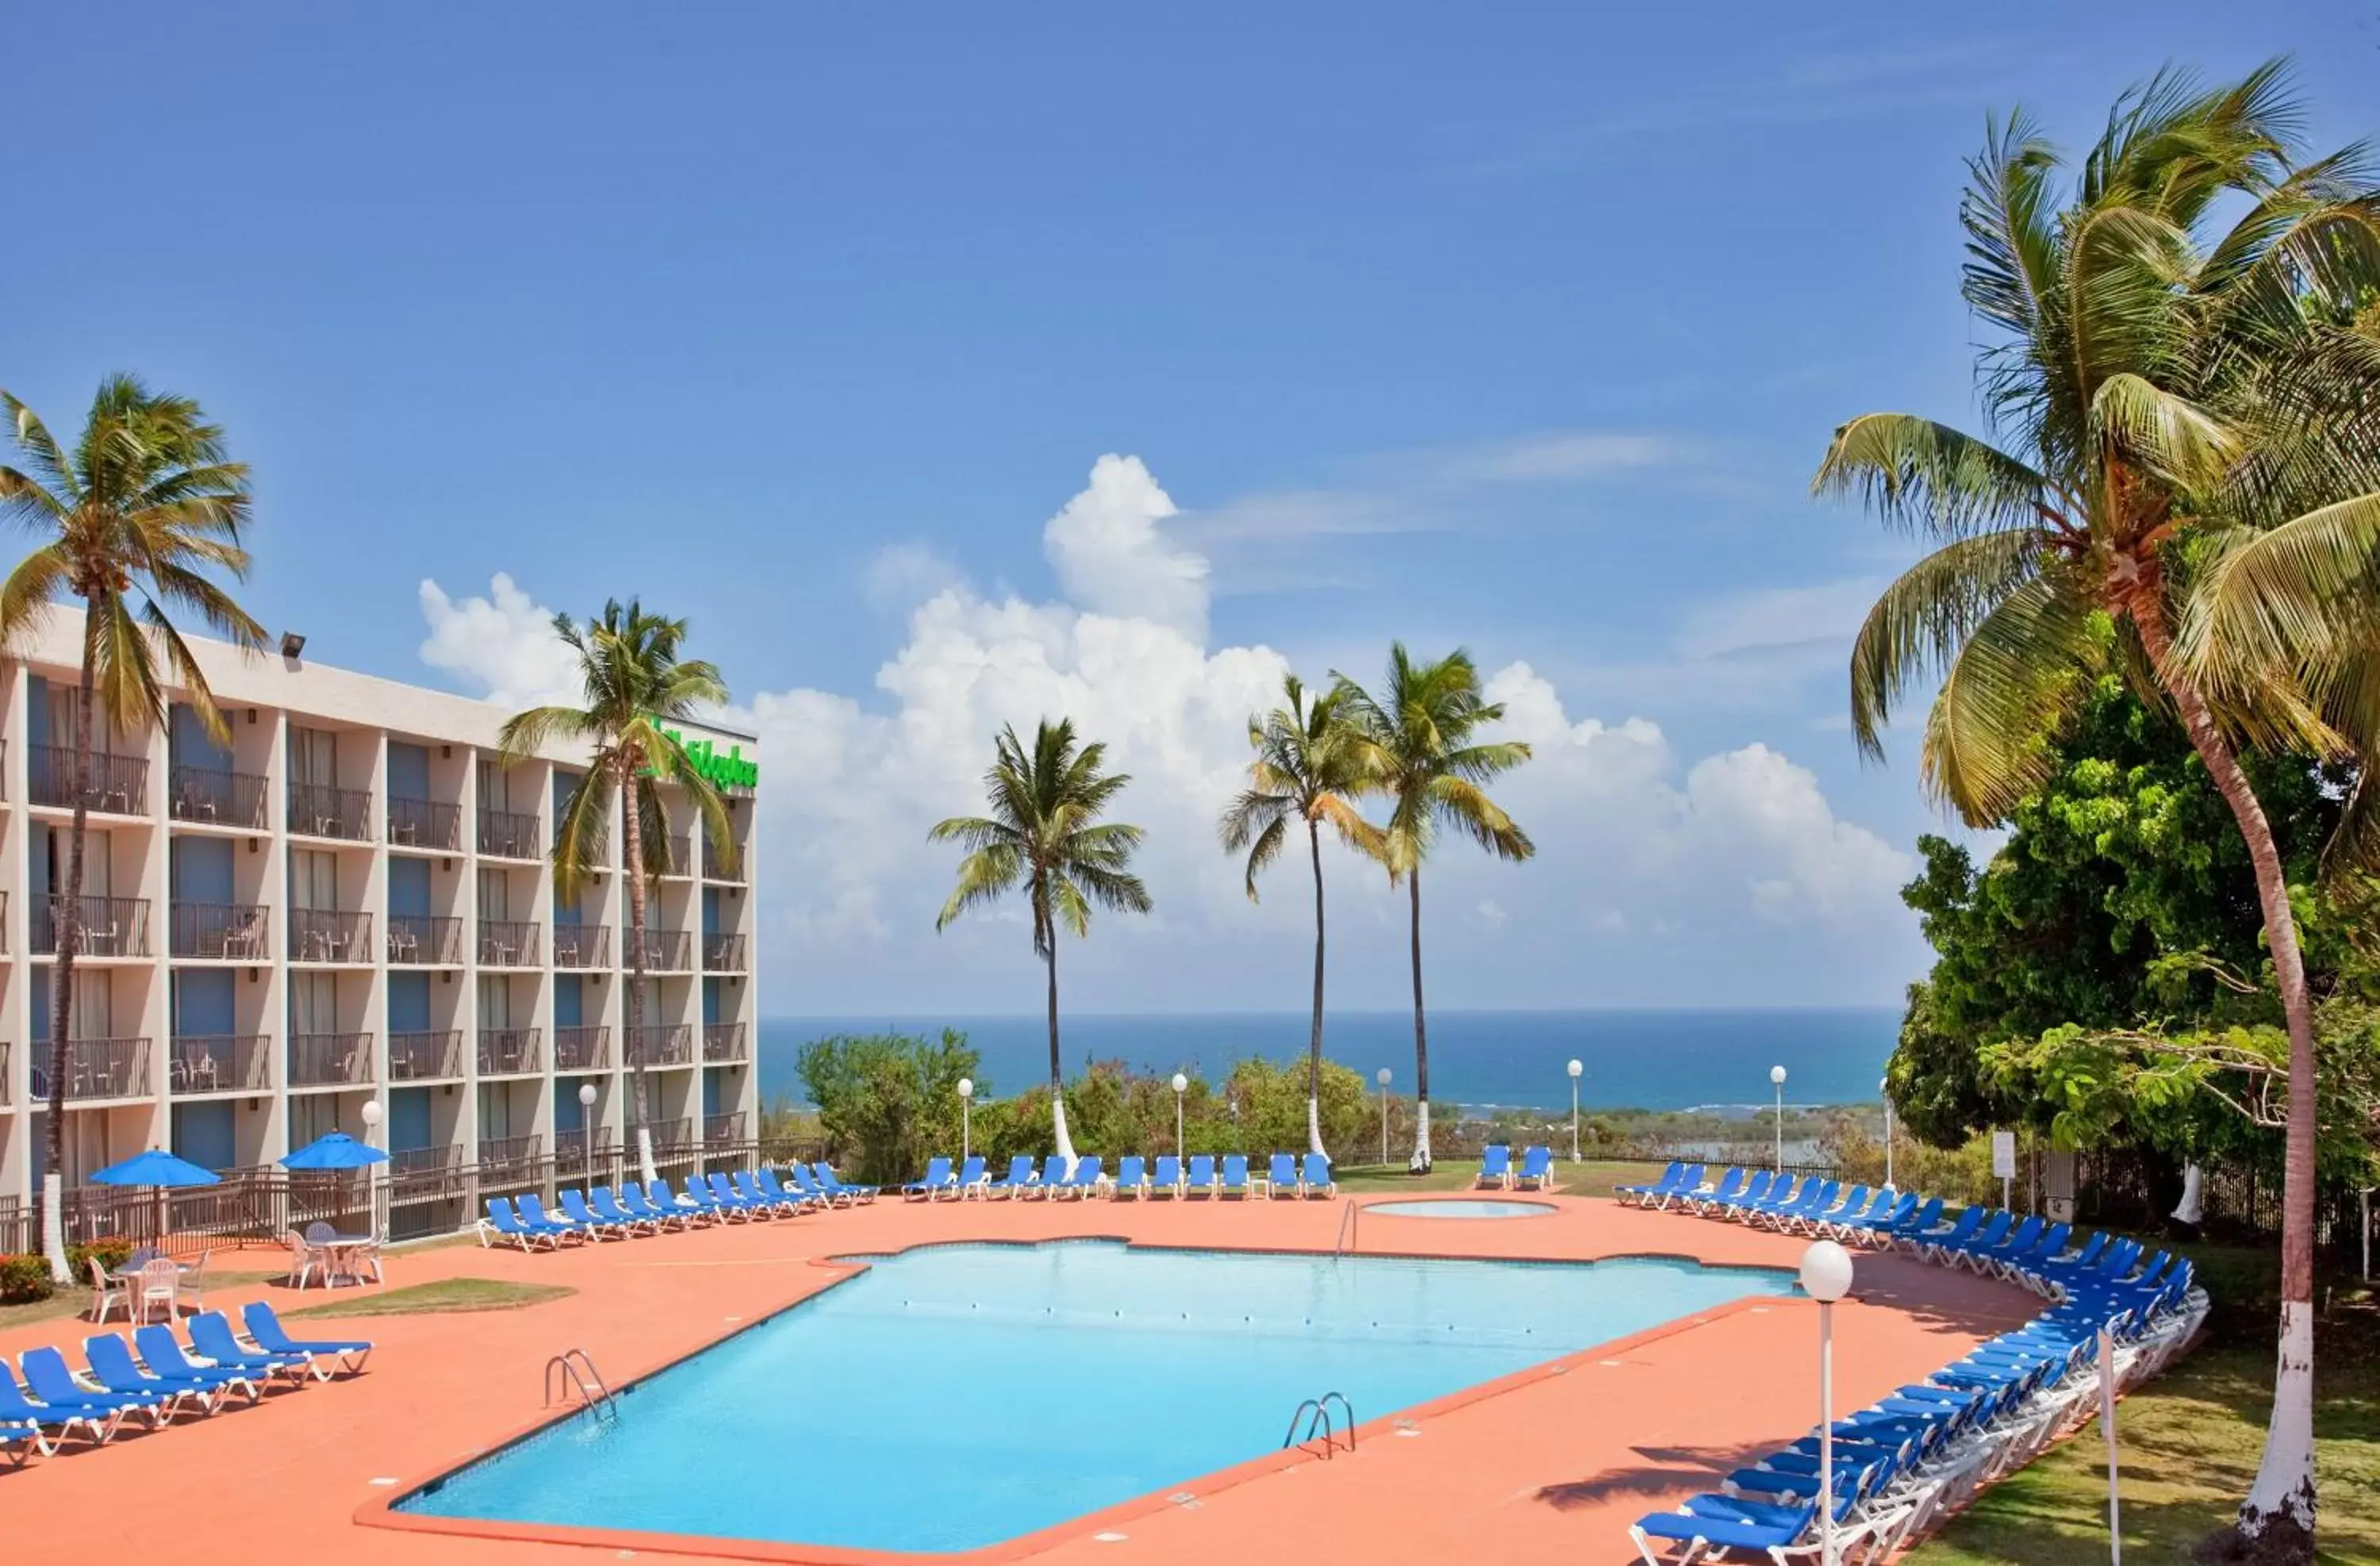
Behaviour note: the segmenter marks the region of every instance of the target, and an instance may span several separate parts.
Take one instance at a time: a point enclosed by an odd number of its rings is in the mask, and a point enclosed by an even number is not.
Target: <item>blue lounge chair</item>
[[[2012,1212],[2003,1209],[1991,1213],[1978,1231],[1962,1240],[1947,1241],[1938,1249],[1939,1257],[1952,1265],[1964,1268],[1971,1265],[1969,1258],[1975,1251],[1996,1247],[2004,1242],[2017,1221]]]
[[[202,1412],[212,1413],[224,1401],[233,1381],[246,1379],[233,1373],[210,1373],[185,1378],[162,1376],[143,1369],[135,1363],[128,1345],[119,1335],[108,1334],[85,1339],[84,1348],[90,1378],[107,1390],[159,1394],[199,1404]]]
[[[1507,1144],[1488,1144],[1483,1150],[1481,1166],[1475,1178],[1475,1188],[1509,1188],[1511,1181],[1511,1148]]]
[[[956,1184],[950,1158],[942,1156],[929,1158],[928,1169],[920,1179],[904,1185],[901,1190],[905,1199],[929,1200],[944,1193],[955,1191]]]
[[[1815,1235],[1827,1232],[1829,1224],[1839,1219],[1864,1209],[1870,1196],[1869,1187],[1863,1184],[1856,1184],[1822,1206],[1818,1210],[1800,1215],[1795,1222],[1804,1232]]]
[[[212,1369],[243,1369],[263,1377],[284,1375],[301,1386],[312,1371],[310,1356],[298,1353],[274,1353],[240,1344],[228,1319],[219,1312],[206,1311],[192,1317],[189,1326],[191,1350]]]
[[[28,1391],[43,1406],[63,1412],[78,1410],[97,1415],[141,1414],[152,1426],[164,1425],[178,1403],[179,1398],[166,1391],[107,1391],[85,1378],[78,1378],[57,1349],[45,1346],[26,1350],[20,1357],[20,1367]]]
[[[849,1184],[841,1181],[831,1164],[823,1160],[812,1163],[810,1172],[821,1188],[836,1200],[863,1205],[873,1201],[880,1193],[880,1187],[864,1184]]]
[[[1295,1196],[1297,1192],[1297,1162],[1295,1154],[1275,1152],[1269,1156],[1268,1171],[1264,1183],[1268,1198],[1285,1195]]]
[[[818,1207],[828,1208],[856,1205],[856,1196],[840,1196],[831,1191],[797,1160],[788,1165],[786,1176],[795,1196]]]
[[[317,1361],[336,1359],[348,1375],[361,1371],[374,1346],[369,1340],[293,1340],[287,1333],[270,1303],[257,1300],[243,1306],[243,1320],[249,1341],[266,1352],[303,1354]]]
[[[660,1217],[677,1223],[682,1227],[690,1227],[698,1222],[715,1220],[718,1216],[709,1206],[690,1200],[672,1192],[664,1180],[657,1178],[644,1185],[641,1195],[645,1207]],[[638,1210],[632,1203],[630,1210]]]
[[[1248,1159],[1245,1154],[1225,1155],[1222,1160],[1219,1190],[1219,1196],[1245,1198],[1249,1193]]]
[[[1304,1159],[1301,1170],[1300,1189],[1304,1196],[1335,1197],[1336,1187],[1330,1162],[1327,1155],[1309,1151]]]
[[[961,1199],[984,1196],[988,1182],[986,1159],[981,1156],[970,1155],[965,1159],[955,1179],[956,1196]]]
[[[1103,1180],[1103,1160],[1100,1155],[1079,1157],[1072,1172],[1059,1188],[1048,1194],[1053,1197],[1068,1196],[1077,1198],[1087,1198],[1094,1195]]]
[[[0,1421],[35,1433],[38,1448],[44,1456],[55,1454],[55,1444],[41,1432],[55,1431],[61,1439],[79,1431],[93,1445],[103,1444],[114,1436],[128,1408],[144,1404],[115,1405],[89,1402],[61,1403],[37,1402],[28,1400],[5,1361],[0,1358]]]
[[[492,1196],[485,1200],[487,1217],[477,1221],[475,1228],[483,1249],[494,1244],[511,1244],[527,1252],[540,1247],[553,1248],[558,1245],[558,1235],[540,1228],[533,1228],[520,1220],[508,1198]]]
[[[1182,1190],[1185,1197],[1195,1196],[1212,1196],[1215,1189],[1215,1159],[1212,1154],[1199,1154],[1191,1156]]]
[[[1051,1154],[1044,1161],[1038,1178],[1019,1195],[1050,1199],[1061,1194],[1066,1185],[1072,1171],[1070,1161],[1062,1155]]]
[[[658,1233],[660,1227],[658,1219],[641,1217],[628,1210],[622,1201],[620,1194],[609,1186],[591,1187],[587,1193],[587,1199],[592,1211],[599,1217],[630,1233]]]
[[[796,1181],[795,1188],[789,1189],[780,1182],[773,1169],[763,1163],[754,1171],[753,1178],[756,1186],[789,1211],[799,1212],[815,1206],[827,1206],[830,1200],[823,1193]]]
[[[775,1209],[773,1202],[747,1194],[736,1186],[725,1171],[714,1171],[705,1178],[714,1197],[726,1208],[742,1213],[748,1221],[774,1217]]]
[[[1688,1198],[1684,1204],[1689,1208],[1698,1213],[1706,1213],[1731,1203],[1746,1188],[1747,1171],[1739,1166],[1728,1170],[1713,1190]]]
[[[209,1385],[225,1397],[232,1390],[241,1390],[251,1402],[261,1400],[268,1379],[254,1369],[237,1366],[204,1367],[190,1360],[170,1327],[160,1324],[137,1327],[133,1333],[141,1364],[148,1373],[164,1380]],[[120,1346],[122,1339],[110,1337]]]
[[[567,1221],[581,1225],[583,1232],[599,1240],[610,1238],[625,1239],[630,1236],[630,1222],[624,1218],[619,1220],[606,1219],[597,1214],[589,1204],[585,1194],[576,1189],[565,1187],[557,1191],[557,1199]]]
[[[1724,1196],[1717,1195],[1701,1202],[1698,1209],[1706,1216],[1735,1217],[1743,1209],[1766,1200],[1780,1177],[1768,1171],[1754,1171],[1737,1192]]]
[[[1658,1561],[1652,1539],[1687,1546],[1683,1559],[1701,1559],[1710,1550],[1755,1552],[1771,1555],[1781,1566],[1789,1552],[1814,1535],[1816,1514],[1815,1499],[1767,1518],[1745,1518],[1710,1504],[1718,1498],[1696,1496],[1671,1511],[1648,1514],[1628,1530],[1647,1562]]]
[[[1552,1189],[1552,1152],[1548,1146],[1533,1146],[1524,1149],[1523,1163],[1512,1178],[1514,1188],[1543,1192]]]
[[[1699,1195],[1703,1190],[1706,1170],[1704,1164],[1693,1163],[1686,1166],[1675,1184],[1669,1189],[1656,1194],[1648,1199],[1650,1205],[1665,1209],[1674,1201],[1682,1201]]]
[[[1029,1155],[1013,1156],[1007,1173],[1003,1176],[988,1182],[984,1190],[987,1196],[1015,1197],[1036,1184],[1034,1162]]]
[[[546,1210],[538,1194],[524,1192],[514,1200],[524,1227],[542,1231],[562,1239],[577,1239],[585,1243],[594,1237],[593,1226],[581,1224],[572,1220],[558,1218]]]
[[[1682,1161],[1670,1161],[1658,1180],[1648,1184],[1626,1184],[1615,1186],[1615,1197],[1623,1199],[1634,1196],[1636,1206],[1649,1205],[1649,1199],[1674,1187],[1682,1176],[1685,1167]],[[1506,1161],[1509,1165],[1509,1148],[1505,1148]]]
[[[1183,1172],[1181,1159],[1177,1155],[1161,1155],[1157,1158],[1150,1185],[1151,1195],[1160,1193],[1178,1199],[1183,1194]]]
[[[12,1466],[22,1467],[36,1450],[41,1451],[43,1456],[55,1455],[55,1445],[48,1442],[36,1425],[0,1422],[0,1456],[6,1456]]]
[[[1148,1189],[1145,1158],[1141,1155],[1125,1155],[1121,1158],[1118,1169],[1111,1186],[1111,1198],[1120,1199],[1128,1195],[1136,1199],[1145,1196]]]
[[[1916,1231],[1901,1237],[1901,1243],[1929,1261],[1948,1263],[1949,1247],[1963,1244],[1979,1231],[1987,1210],[1979,1205],[1970,1205],[1962,1208],[1956,1220],[1947,1226]]]
[[[752,1204],[755,1210],[775,1214],[789,1215],[799,1212],[802,1205],[798,1198],[780,1188],[773,1190],[763,1188],[753,1172],[735,1171],[728,1172],[728,1182],[731,1189]]]
[[[751,1216],[738,1208],[721,1202],[700,1174],[689,1174],[682,1178],[681,1190],[671,1198],[681,1207],[698,1213],[712,1221],[747,1220]]]

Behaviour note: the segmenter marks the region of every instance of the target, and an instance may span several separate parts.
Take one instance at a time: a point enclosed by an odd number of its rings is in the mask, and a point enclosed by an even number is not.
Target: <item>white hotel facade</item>
[[[395,1236],[451,1231],[476,1217],[482,1195],[609,1171],[632,1136],[629,1073],[645,1067],[655,1147],[676,1168],[745,1156],[757,1136],[754,736],[688,724],[684,736],[734,760],[727,795],[738,853],[732,868],[711,854],[682,796],[666,787],[673,868],[648,894],[645,1010],[627,1015],[627,907],[616,808],[601,871],[572,904],[558,898],[548,857],[553,822],[586,759],[564,747],[507,770],[495,752],[504,710],[486,703],[282,656],[193,643],[231,733],[220,747],[181,700],[163,731],[98,736],[91,778],[83,911],[66,1087],[64,1175],[69,1215],[104,1192],[80,1184],[91,1171],[154,1146],[229,1175],[212,1216],[242,1193],[273,1189],[278,1158],[334,1129],[389,1152],[377,1196]],[[45,1155],[52,971],[73,802],[72,724],[80,616],[58,613],[0,673],[0,1242],[28,1249]]]

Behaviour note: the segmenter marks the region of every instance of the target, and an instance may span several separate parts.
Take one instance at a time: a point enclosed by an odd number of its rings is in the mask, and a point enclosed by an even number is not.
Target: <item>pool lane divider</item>
[[[736,1537],[433,1515],[398,1510],[404,1500],[490,1457],[586,1415],[583,1406],[547,1411],[482,1447],[404,1481],[395,1493],[376,1496],[358,1506],[351,1517],[358,1525],[461,1538],[555,1544],[625,1552],[668,1553],[794,1566],[1004,1566],[1098,1532],[1171,1511],[1186,1509],[1257,1479],[1304,1469],[1322,1460],[1302,1448],[1282,1449],[1023,1535],[963,1551],[900,1551]],[[1789,1295],[1749,1295],[1375,1417],[1354,1427],[1359,1437],[1415,1436],[1425,1422],[1562,1376],[1591,1362],[1612,1367],[1633,1351],[1783,1299],[1807,1305],[1798,1293]],[[806,1265],[840,1275],[786,1304],[635,1373],[614,1389],[615,1397],[630,1396],[641,1383],[808,1303],[868,1270],[868,1261],[941,1248],[1026,1248],[1081,1243],[1108,1244],[1146,1251],[1243,1256],[1331,1256],[1330,1251],[1298,1248],[1140,1244],[1123,1235],[1068,1235],[1045,1240],[929,1241],[896,1248],[803,1258]],[[1786,1272],[1786,1268],[1742,1262],[1717,1263],[1673,1252],[1629,1252],[1586,1258],[1527,1257],[1371,1250],[1361,1259],[1440,1261],[1555,1267],[1588,1267],[1609,1261],[1667,1259],[1718,1271]]]

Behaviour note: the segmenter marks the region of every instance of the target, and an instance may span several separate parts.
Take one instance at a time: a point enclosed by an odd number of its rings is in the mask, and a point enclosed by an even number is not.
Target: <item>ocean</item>
[[[1680,1110],[1772,1105],[1771,1066],[1787,1067],[1786,1101],[1803,1106],[1873,1101],[1898,1029],[1897,1007],[1713,1010],[1448,1011],[1428,1015],[1433,1103],[1444,1107],[1568,1109],[1567,1061],[1582,1061],[1581,1102],[1587,1109]],[[1239,1059],[1302,1059],[1311,1022],[1307,1013],[1061,1015],[1062,1055],[1070,1077],[1092,1060],[1118,1060],[1158,1074],[1185,1069],[1218,1077]],[[945,1026],[961,1029],[982,1058],[979,1095],[1004,1096],[1043,1080],[1047,1067],[1046,1019],[1038,1015],[923,1017],[894,1014],[865,1017],[776,1017],[760,1022],[759,1061],[762,1099],[802,1096],[794,1059],[803,1044],[829,1034],[887,1031],[937,1034]],[[1335,1013],[1326,1015],[1325,1051],[1371,1082],[1382,1065],[1392,1071],[1390,1091],[1410,1096],[1415,1081],[1410,1013]]]

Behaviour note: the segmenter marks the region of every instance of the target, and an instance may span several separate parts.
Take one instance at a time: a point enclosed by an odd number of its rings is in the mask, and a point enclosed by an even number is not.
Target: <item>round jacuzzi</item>
[[[1520,1200],[1475,1198],[1407,1199],[1366,1205],[1365,1213],[1390,1217],[1448,1220],[1503,1220],[1542,1217],[1558,1210],[1552,1204]]]

